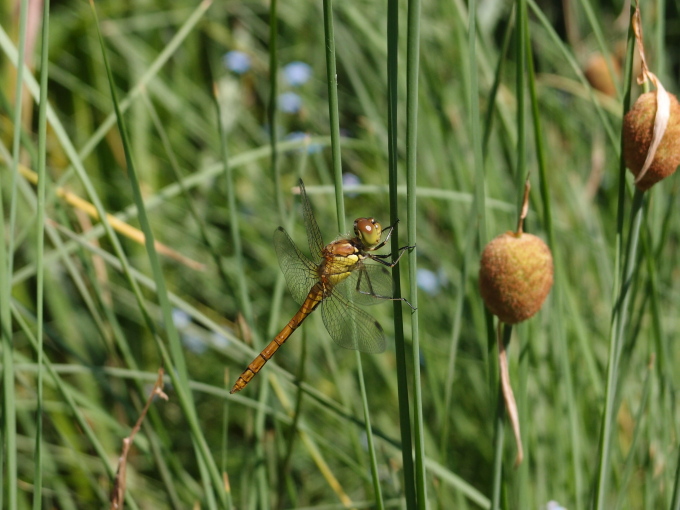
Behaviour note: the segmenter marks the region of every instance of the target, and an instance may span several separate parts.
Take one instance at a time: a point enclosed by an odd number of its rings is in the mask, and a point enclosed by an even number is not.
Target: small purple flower
[[[310,79],[312,71],[311,66],[301,61],[295,61],[284,66],[283,71],[284,77],[289,84],[294,87],[303,85],[305,83]]]
[[[279,109],[284,112],[292,114],[299,112],[302,106],[302,98],[298,94],[291,92],[287,92],[282,94],[278,96]]]
[[[223,61],[225,66],[230,70],[238,74],[242,74],[249,70],[251,66],[251,60],[249,55],[240,51],[234,50],[226,53],[223,57]]]

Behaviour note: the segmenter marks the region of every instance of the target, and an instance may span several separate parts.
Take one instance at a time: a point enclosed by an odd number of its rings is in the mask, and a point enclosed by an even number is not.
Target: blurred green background
[[[0,183],[3,229],[0,317],[3,339],[3,501],[10,508],[97,508],[108,506],[122,444],[139,416],[161,365],[175,377],[164,386],[170,401],[155,400],[128,455],[126,505],[131,508],[407,508],[401,442],[392,305],[370,307],[389,338],[385,354],[361,356],[378,473],[372,475],[355,355],[335,345],[314,313],[245,390],[233,396],[227,392],[249,361],[298,310],[283,282],[272,243],[273,230],[282,224],[307,254],[298,196],[291,191],[302,176],[326,243],[339,236],[334,194],[322,2],[96,2],[98,21],[87,2],[61,1],[50,4],[46,142],[38,144],[41,3],[4,2],[0,7]],[[509,509],[679,508],[678,481],[677,337],[680,272],[676,269],[680,224],[673,208],[680,182],[674,174],[645,195],[627,322],[620,345],[609,340],[624,247],[630,238],[632,179],[619,173],[620,129],[625,100],[630,6],[608,2],[489,2],[476,3],[475,47],[470,46],[468,3],[422,2],[417,130],[416,216],[407,216],[406,180],[407,2],[392,2],[398,21],[397,118],[398,206],[391,213],[388,194],[387,3],[338,1],[333,6],[346,219],[371,215],[387,226],[392,214],[400,218],[400,245],[407,244],[407,226],[415,224],[417,249],[400,263],[404,295],[418,291],[419,356],[408,356],[410,390],[417,363],[423,400],[409,410],[424,417],[425,493],[420,508],[489,508],[492,500]],[[487,240],[515,226],[525,176],[534,185],[525,228],[549,242],[555,259],[555,287],[540,313],[515,328],[509,347],[510,371],[520,416],[526,461],[514,469],[516,446],[506,423],[502,466],[493,461],[498,450],[496,349],[477,287],[478,256]],[[642,14],[647,62],[671,93],[678,92],[680,2],[645,3]],[[136,236],[146,228],[139,215],[134,186],[139,187],[159,254],[155,259]],[[83,200],[135,230],[111,235]],[[21,109],[18,113],[16,56],[21,35],[26,40]],[[480,237],[474,187],[484,181],[486,239]],[[605,395],[611,349],[620,349],[613,395]],[[605,402],[613,405],[611,444],[601,447]],[[119,99],[129,140],[122,137],[113,108],[111,82]],[[34,184],[45,154],[45,202]],[[39,273],[44,272],[44,319],[38,319]],[[531,51],[530,72],[518,58],[523,40]],[[410,347],[410,309],[404,308],[406,343]],[[155,292],[160,275],[167,290],[167,303]],[[607,484],[599,498],[597,481],[602,465]],[[416,282],[408,282],[409,261],[417,261]],[[112,82],[107,74],[102,49],[110,62]],[[39,351],[45,379],[38,381]],[[482,147],[483,165],[475,156],[474,147]]]

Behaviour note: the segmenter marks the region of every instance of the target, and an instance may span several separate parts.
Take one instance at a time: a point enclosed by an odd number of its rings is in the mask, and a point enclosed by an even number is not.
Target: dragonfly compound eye
[[[382,233],[382,228],[379,222],[372,218],[359,218],[355,220],[354,225],[355,234],[366,246],[373,246],[379,243]]]

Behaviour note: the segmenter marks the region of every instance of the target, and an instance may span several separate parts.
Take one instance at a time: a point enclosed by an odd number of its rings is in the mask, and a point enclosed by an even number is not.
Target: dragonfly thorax
[[[334,286],[349,276],[350,274],[365,257],[362,252],[355,239],[343,239],[332,242],[323,249],[321,262],[318,267],[318,271],[319,279],[326,285]]]
[[[357,218],[354,222],[354,230],[355,234],[365,247],[371,247],[377,245],[380,241],[382,234],[382,228],[379,222],[372,218]]]

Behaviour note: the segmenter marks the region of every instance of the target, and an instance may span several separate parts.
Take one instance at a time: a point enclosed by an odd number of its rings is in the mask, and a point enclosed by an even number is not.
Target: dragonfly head
[[[361,240],[364,245],[369,247],[377,245],[380,241],[382,234],[382,228],[379,222],[372,218],[359,218],[354,221],[354,227],[355,235]]]

